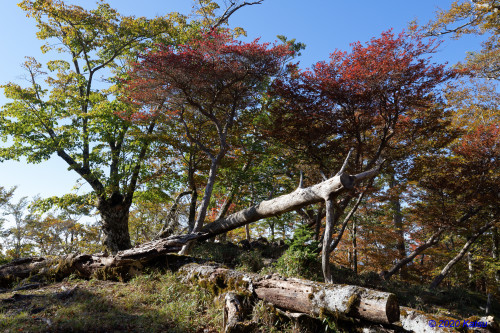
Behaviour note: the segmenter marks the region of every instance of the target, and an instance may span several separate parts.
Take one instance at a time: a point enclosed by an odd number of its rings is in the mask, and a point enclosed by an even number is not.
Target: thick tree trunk
[[[217,267],[193,264],[184,266],[180,270],[184,277],[185,281],[195,282],[210,288],[215,291],[220,291],[236,289],[240,291],[247,291],[254,292],[257,297],[280,308],[295,312],[306,313],[316,317],[329,315],[359,318],[373,322],[387,324],[399,321],[399,305],[394,294],[369,289],[356,286],[327,284],[299,279],[285,279],[275,276],[270,278]]]
[[[427,249],[435,245],[439,242],[439,236],[443,233],[444,229],[440,229],[432,235],[427,241],[419,246],[411,253],[406,257],[400,260],[388,271],[383,274],[383,279],[388,280],[403,267],[414,260],[417,256]]]
[[[475,241],[486,231],[493,226],[491,223],[487,223],[487,224],[478,230],[478,232],[471,236],[468,240],[464,245],[458,254],[451,260],[448,263],[442,270],[433,280],[430,286],[431,290],[437,287],[447,275],[453,266],[461,260]]]
[[[102,219],[102,227],[104,235],[104,239],[103,242],[107,249],[113,253],[131,248],[131,244],[128,221],[129,215],[130,204],[124,203],[123,197],[121,195],[117,194],[106,200],[102,199],[99,200],[98,209]]]

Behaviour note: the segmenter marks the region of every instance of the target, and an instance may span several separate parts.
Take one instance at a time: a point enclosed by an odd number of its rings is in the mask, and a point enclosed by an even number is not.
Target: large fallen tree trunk
[[[351,285],[337,285],[292,278],[287,279],[275,276],[268,276],[264,277],[254,274],[245,273],[214,266],[192,264],[183,266],[180,271],[186,281],[199,284],[217,293],[232,290],[254,293],[258,298],[270,303],[277,307],[295,312],[306,313],[318,317],[331,315],[339,317],[353,317],[377,323],[389,324],[399,320],[399,306],[395,294],[388,293]]]
[[[379,172],[380,164],[373,169],[356,175],[350,175],[342,173],[320,183],[307,188],[298,188],[291,193],[269,200],[265,201],[207,225],[200,232],[184,235],[173,236],[144,243],[128,250],[120,251],[113,256],[106,253],[62,256],[56,259],[32,258],[25,262],[19,261],[0,267],[0,288],[8,286],[12,282],[36,274],[42,274],[48,271],[56,275],[59,280],[74,273],[84,277],[98,276],[104,274],[119,274],[127,276],[153,260],[168,253],[177,252],[188,242],[194,240],[205,240],[261,219],[279,215],[312,204],[317,203],[351,189],[360,181],[374,176]]]

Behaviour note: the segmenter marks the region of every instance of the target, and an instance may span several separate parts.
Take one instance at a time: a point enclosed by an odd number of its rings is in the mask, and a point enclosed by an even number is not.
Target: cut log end
[[[347,189],[352,189],[354,188],[355,178],[351,176],[346,173],[342,173],[341,175],[340,173],[340,181],[343,187]]]
[[[400,308],[399,303],[396,296],[394,294],[390,294],[387,299],[385,312],[387,316],[387,319],[388,323],[392,323],[396,322],[400,320]]]

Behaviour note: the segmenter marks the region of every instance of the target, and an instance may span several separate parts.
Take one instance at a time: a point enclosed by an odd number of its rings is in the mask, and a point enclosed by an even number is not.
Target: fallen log
[[[109,256],[105,253],[100,253],[92,255],[70,255],[53,258],[25,258],[0,266],[0,288],[9,288],[14,284],[25,279],[30,283],[35,282],[46,282],[59,281],[73,274],[79,277],[88,279],[93,278],[105,280],[115,280],[126,281],[140,273],[144,267],[158,265],[165,268],[176,270],[183,265],[197,261],[197,259],[191,257],[156,253],[152,252],[149,256],[138,256],[136,260],[131,256],[117,257],[119,256]]]
[[[360,181],[374,176],[379,172],[380,163],[375,168],[356,175],[340,174],[308,188],[297,188],[294,192],[265,201],[207,225],[200,232],[183,235],[178,235],[147,242],[130,249],[117,252],[114,256],[106,253],[74,255],[63,256],[55,259],[47,258],[29,258],[16,261],[0,267],[0,288],[9,286],[14,282],[38,274],[50,273],[54,279],[59,280],[72,274],[77,274],[82,277],[89,278],[93,276],[99,278],[108,278],[112,276],[120,276],[124,279],[135,274],[152,261],[169,253],[177,252],[187,243],[194,240],[204,240],[267,217],[276,216],[312,204],[319,202],[353,188]]]
[[[250,333],[255,331],[257,324],[251,321],[245,321],[246,312],[248,312],[240,298],[236,293],[232,292],[227,292],[224,297],[224,308],[223,325],[225,333]]]
[[[353,317],[377,323],[389,324],[399,320],[399,307],[398,302],[394,294],[374,290],[350,285],[342,285],[328,284],[293,278],[285,279],[275,275],[263,277],[255,274],[245,273],[214,266],[192,264],[182,267],[180,271],[185,280],[209,288],[216,294],[228,290],[246,291],[254,294],[259,298],[280,308],[295,312],[305,313],[317,317],[329,316],[342,317]]]

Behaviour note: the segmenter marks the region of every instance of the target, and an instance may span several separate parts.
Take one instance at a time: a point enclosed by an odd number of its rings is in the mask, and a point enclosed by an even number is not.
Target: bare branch
[[[226,23],[227,23],[228,19],[238,10],[245,6],[249,6],[259,4],[263,4],[261,3],[265,0],[257,0],[259,1],[248,2],[246,1],[239,5],[236,4],[236,2],[231,1],[231,4],[227,7],[225,11],[222,15],[217,21],[212,28],[213,29],[214,29],[218,28],[221,24]]]
[[[351,148],[340,170],[336,175],[338,176],[342,174],[345,170],[347,166],[349,160],[351,156],[353,151],[354,151],[354,148]]]

